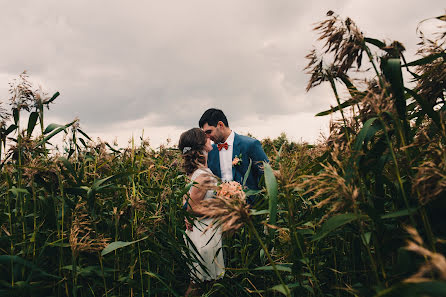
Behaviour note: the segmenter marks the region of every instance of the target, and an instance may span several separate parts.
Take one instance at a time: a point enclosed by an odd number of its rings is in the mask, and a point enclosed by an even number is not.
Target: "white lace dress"
[[[198,256],[192,245],[191,247],[186,239],[186,242],[191,252],[196,255],[196,258],[199,259],[202,265],[201,267],[198,262],[194,262],[190,272],[202,281],[214,280],[223,277],[224,273],[224,266],[222,246],[222,236],[220,228],[214,227],[204,232],[205,229],[212,223],[212,219],[195,219],[193,229],[192,231],[186,230],[186,234],[193,243],[199,254]],[[194,181],[202,174],[213,175],[209,168],[203,168],[201,169],[197,169],[192,175],[191,180]],[[214,190],[208,190],[203,199],[213,199],[214,194]],[[206,268],[204,270],[202,266]]]

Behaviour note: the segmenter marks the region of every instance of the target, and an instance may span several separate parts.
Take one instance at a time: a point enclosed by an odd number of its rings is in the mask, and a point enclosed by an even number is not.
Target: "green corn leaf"
[[[23,188],[14,188],[16,187],[9,189],[8,191],[12,193],[17,197],[18,197],[20,193],[25,194],[30,194],[28,190]]]
[[[91,188],[88,188],[87,194],[87,198],[91,201],[95,194],[100,192],[105,189],[114,186],[116,186],[116,184],[110,183],[108,183],[112,181],[119,178],[129,176],[135,174],[135,172],[131,171],[126,172],[117,174],[101,179],[97,180],[92,184]]]
[[[245,174],[243,180],[243,184],[241,185],[245,186],[245,185],[250,173],[252,165],[252,161],[250,158],[250,162],[247,170]]]
[[[75,120],[63,126],[55,124],[51,124],[45,129],[44,134],[51,133],[36,145],[39,146],[46,142],[53,137],[62,131],[74,124],[77,120]]]
[[[278,271],[282,271],[291,273],[292,271],[291,267],[286,266],[282,265],[277,265],[276,263],[276,267]],[[263,267],[258,267],[253,270],[260,271],[274,271],[274,268],[271,266],[261,266]]]
[[[269,210],[263,209],[265,210],[257,210],[251,209],[251,214],[252,216],[261,215],[269,214]]]
[[[89,188],[87,187],[84,186],[80,187],[67,187],[65,190],[66,193],[76,195],[84,195],[87,191],[88,193]]]
[[[417,208],[411,208],[407,209],[404,209],[399,211],[391,212],[393,213],[388,213],[384,215],[381,216],[381,219],[388,219],[397,218],[410,215],[417,212]]]
[[[17,108],[13,108],[13,117],[15,125],[18,125],[19,121],[19,112]]]
[[[203,257],[200,254],[198,250],[193,242],[185,232],[185,231],[182,230],[180,231],[183,235],[185,240],[187,241],[189,249],[190,249],[191,247],[194,252],[192,255],[194,258],[200,261],[204,261]]]
[[[277,285],[271,288],[271,290],[278,292],[286,296],[289,296],[289,292],[290,292],[289,288],[285,285],[280,284],[278,285]]]
[[[357,151],[361,150],[363,144],[368,142],[376,133],[378,131],[383,128],[381,124],[377,119],[379,119],[376,117],[368,119],[358,134],[355,140],[355,142],[353,146],[353,149]]]
[[[52,97],[46,102],[43,104],[48,104],[54,101],[60,94],[60,92],[55,92],[57,93],[54,93]]]
[[[376,46],[381,49],[387,46],[386,45],[384,42],[383,42],[377,39],[365,37],[364,40],[367,43],[369,43]]]
[[[395,98],[395,103],[398,114],[400,119],[405,123],[406,121],[406,101],[404,93],[404,85],[402,73],[401,68],[401,63],[399,58],[391,58],[387,59],[382,59],[382,67],[385,75],[388,81],[390,82],[392,91]]]
[[[80,129],[78,129],[76,130],[80,133],[86,138],[91,141],[93,140],[84,132]]]
[[[259,253],[259,257],[263,264],[264,261],[266,261],[265,251],[262,249],[260,249]]]
[[[161,277],[157,274],[152,272],[144,272],[144,274],[149,275],[151,277],[158,279],[164,286],[166,288],[175,296],[179,296],[177,297],[181,296],[177,294],[169,285],[165,283]]]
[[[370,241],[372,233],[371,235],[371,232],[367,232],[363,234],[365,235],[361,238],[363,243],[365,246],[369,246]]]
[[[406,88],[406,92],[412,96],[418,103],[421,107],[423,111],[424,112],[433,120],[436,126],[440,129],[442,129],[441,124],[441,122],[439,114],[433,110],[432,106],[421,96],[414,91],[410,89]]]
[[[58,124],[52,123],[48,125],[45,129],[43,133],[46,134],[47,134],[54,130],[58,128],[64,127],[64,125],[62,125]]]
[[[442,53],[438,53],[432,54],[414,61],[408,63],[402,66],[405,66],[403,67],[412,66],[416,66],[428,64],[432,62],[441,57],[443,57],[443,60],[446,56],[446,53],[444,52],[440,52]]]
[[[358,89],[356,88],[350,80],[348,76],[344,74],[340,74],[339,77],[341,80],[346,86],[349,92],[352,97],[353,98],[357,97],[357,96],[359,93]]]
[[[376,116],[366,121],[362,128],[358,134],[353,145],[353,150],[357,151],[361,151],[364,144],[368,143],[372,138],[379,130],[383,129],[381,122],[380,122]],[[353,177],[354,173],[355,163],[359,163],[361,159],[362,155],[358,155],[354,157],[349,160],[349,165],[346,169],[346,178],[348,182]]]
[[[13,124],[12,124],[6,129],[4,137],[5,136],[6,136],[12,132],[13,131],[17,129],[18,127],[17,125]]]
[[[256,195],[262,192],[262,190],[256,190],[248,189],[245,193],[245,194],[247,197],[251,196]]]
[[[31,112],[29,117],[27,131],[27,136],[30,137],[35,127],[37,120],[39,116],[38,112]]]
[[[84,139],[79,137],[78,140],[79,138],[79,140],[85,148],[87,148],[87,144],[85,143]]]
[[[134,241],[128,242],[116,241],[109,244],[102,250],[101,255],[102,256],[104,256],[110,253],[111,252],[116,250],[133,244],[144,240],[148,238],[149,237],[144,237],[144,238]]]
[[[276,225],[277,207],[278,187],[277,182],[272,169],[269,163],[263,162],[264,166],[264,168],[265,182],[268,194],[269,200],[269,216],[270,214],[269,223],[273,225]]]
[[[343,214],[337,215],[328,219],[322,226],[320,230],[316,234],[313,238],[312,241],[317,241],[322,239],[337,229],[347,224],[359,219],[364,219],[364,220],[369,217],[363,215],[359,215],[351,213],[345,213],[347,214]]]
[[[403,141],[405,137],[407,140],[407,134],[409,128],[405,129],[403,129],[401,125],[401,121],[399,121],[397,115],[388,111],[383,111],[385,112],[382,112],[383,117],[389,120],[395,127],[395,129],[393,129],[389,130],[389,134],[394,134],[392,133],[396,132],[397,139],[398,141],[398,145],[400,145]]]
[[[175,194],[178,197],[182,197],[187,193],[188,193],[191,187],[195,184],[197,184],[197,183],[193,181],[189,183],[185,185],[185,186],[182,190]],[[150,190],[155,190],[157,192],[162,192],[163,189],[159,188],[154,188]]]
[[[78,183],[79,181],[79,179],[77,174],[72,165],[67,158],[63,157],[60,157],[59,159],[63,164],[67,170],[71,173],[76,180]]]
[[[86,277],[87,276],[102,276],[102,271],[104,272],[104,276],[108,272],[113,272],[117,271],[116,269],[106,268],[107,267],[101,268],[101,266],[95,265],[90,265],[92,266],[80,267],[76,267],[76,273],[77,275]],[[73,271],[73,266],[71,265],[67,265],[62,267],[62,269],[66,270]]]
[[[131,171],[126,172],[117,174],[95,181],[92,186],[91,189],[97,192],[98,191],[103,187],[104,187],[104,183],[109,182],[118,178],[124,177],[135,174],[135,172]]]
[[[120,153],[120,151],[115,149],[116,148],[114,148],[107,142],[105,142],[106,146],[111,150],[116,153]]]
[[[330,109],[322,112],[317,113],[315,116],[323,116],[328,115],[332,113],[345,108],[353,105],[357,103],[357,100],[352,99],[348,99],[350,100],[347,100],[341,104]]]
[[[29,268],[31,269],[31,273],[33,273],[37,276],[51,277],[52,278],[60,279],[60,277],[55,275],[50,274],[46,272],[33,263],[18,256],[6,255],[0,255],[0,264],[7,266],[12,264],[24,267]]]

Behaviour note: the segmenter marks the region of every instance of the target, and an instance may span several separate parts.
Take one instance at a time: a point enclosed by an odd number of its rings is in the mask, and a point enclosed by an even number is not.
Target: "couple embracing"
[[[245,185],[249,189],[255,190],[259,189],[259,182],[263,173],[262,162],[268,159],[259,141],[255,139],[235,133],[229,126],[227,118],[221,110],[212,108],[204,112],[199,121],[200,128],[193,128],[181,134],[179,142],[179,149],[182,153],[184,170],[191,180],[197,184],[190,188],[188,199],[184,201],[187,211],[195,214],[198,218],[192,224],[188,224],[186,233],[195,246],[196,250],[191,247],[191,252],[196,254],[201,263],[195,263],[191,269],[195,279],[202,281],[209,281],[217,279],[224,275],[224,263],[222,251],[221,232],[218,226],[204,232],[207,227],[212,223],[212,219],[200,218],[201,213],[198,209],[202,201],[214,198],[214,189],[217,184],[217,177],[223,182],[235,181],[242,184],[251,162],[251,167]],[[186,297],[193,292],[194,286],[193,280],[186,293]],[[251,196],[248,201],[249,205],[254,203]]]

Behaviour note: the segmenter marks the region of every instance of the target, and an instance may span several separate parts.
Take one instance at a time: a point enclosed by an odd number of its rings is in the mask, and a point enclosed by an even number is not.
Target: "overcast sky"
[[[395,0],[356,1],[236,0],[214,1],[210,0],[144,1],[43,1],[2,1],[0,5],[0,33],[2,40],[0,51],[0,97],[4,102],[8,97],[8,83],[26,69],[32,81],[41,85],[50,95],[56,91],[61,93],[47,114],[46,122],[66,123],[78,117],[83,128],[89,135],[111,141],[116,137],[120,145],[125,145],[131,136],[139,137],[143,130],[154,148],[170,137],[174,143],[182,131],[197,126],[200,116],[207,108],[216,107],[223,109],[233,130],[242,133],[249,132],[258,138],[276,137],[283,131],[293,140],[314,142],[327,129],[329,117],[317,118],[313,115],[336,103],[326,85],[306,93],[305,89],[309,76],[302,71],[307,63],[304,57],[316,45],[317,34],[311,30],[315,23],[324,19],[327,11],[332,10],[344,17],[350,16],[367,36],[389,41],[397,39],[406,46],[409,56],[414,54],[417,42],[416,29],[419,21],[443,14],[446,7],[443,0],[410,0],[403,2]]]

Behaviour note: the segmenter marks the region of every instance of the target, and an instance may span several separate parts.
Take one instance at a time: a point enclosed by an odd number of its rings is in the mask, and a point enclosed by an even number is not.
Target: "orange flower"
[[[241,160],[237,157],[235,157],[232,162],[232,166],[234,166],[239,165],[239,164]]]
[[[217,196],[223,197],[226,198],[230,198],[233,196],[240,196],[244,198],[245,193],[243,191],[241,184],[235,181],[231,181],[229,182],[225,182],[220,185],[217,191]]]

